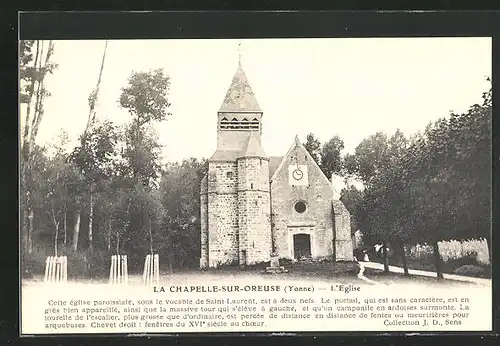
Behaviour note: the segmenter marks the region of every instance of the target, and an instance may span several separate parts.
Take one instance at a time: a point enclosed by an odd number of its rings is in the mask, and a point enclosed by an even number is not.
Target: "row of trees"
[[[353,154],[342,155],[343,143],[337,136],[322,145],[311,133],[307,138],[306,146],[328,177],[332,172],[347,178],[354,178],[362,182],[362,191],[349,184],[342,192],[341,197],[353,216],[353,229],[360,229],[367,244],[384,243],[384,251],[389,245],[401,256],[406,275],[408,271],[405,254],[407,246],[418,244],[430,244],[434,250],[436,271],[439,278],[443,278],[438,242],[452,240],[486,239],[491,261],[491,144],[492,94],[491,89],[483,95],[483,104],[475,104],[464,114],[453,114],[428,125],[424,131],[407,138],[398,130],[390,136],[380,132],[374,134],[363,140],[355,149]],[[385,270],[388,271],[387,253],[384,253]]]
[[[49,94],[43,87],[43,75],[40,70],[52,73],[58,66],[48,63],[40,65],[39,51],[48,43],[40,41],[23,41],[21,45],[21,76],[24,80],[26,95],[21,101],[27,103],[26,136],[22,146],[21,218],[25,221],[22,228],[23,256],[28,257],[37,250],[45,255],[81,255],[91,264],[92,258],[100,257],[109,259],[111,253],[128,254],[131,269],[140,267],[146,253],[159,253],[170,267],[198,266],[199,251],[199,183],[206,169],[205,161],[193,159],[162,165],[161,148],[154,125],[168,119],[170,78],[162,69],[132,73],[118,100],[119,106],[127,110],[130,118],[124,125],[119,126],[110,121],[100,121],[95,111],[104,67],[107,45],[104,50],[97,85],[88,98],[89,110],[88,122],[77,146],[70,148],[67,135],[63,132],[55,143],[46,148],[35,144],[36,135],[43,113],[43,97]],[[55,46],[50,41],[48,57],[44,61],[49,61]],[[34,118],[30,107],[36,103]],[[30,54],[35,46],[37,54]]]

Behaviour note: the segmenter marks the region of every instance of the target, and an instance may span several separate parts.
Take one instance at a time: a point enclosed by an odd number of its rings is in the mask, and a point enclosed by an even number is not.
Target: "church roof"
[[[243,111],[252,112],[262,112],[258,104],[255,96],[251,88],[240,62],[237,69],[237,70],[233,77],[231,84],[228,90],[219,112],[239,112]]]
[[[245,149],[241,153],[240,157],[266,157],[266,155],[254,131],[251,131],[248,137]]]
[[[262,148],[259,140],[255,132],[250,131],[244,145],[243,149],[217,149],[215,153],[211,156],[210,161],[235,161],[239,158],[244,157],[259,157],[266,158],[267,156]]]
[[[240,151],[236,150],[218,150],[211,156],[210,161],[236,161],[239,156],[241,158]],[[273,177],[272,176],[279,166],[284,157],[280,156],[270,156],[269,159],[269,178]]]
[[[270,156],[269,159],[269,172],[271,178],[272,176],[279,166],[284,157],[281,156]]]
[[[210,157],[209,161],[236,161],[236,160],[240,155],[240,150],[224,150],[219,149]]]

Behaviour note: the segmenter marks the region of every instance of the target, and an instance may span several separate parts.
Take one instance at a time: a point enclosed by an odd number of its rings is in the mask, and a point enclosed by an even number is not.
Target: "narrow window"
[[[251,189],[253,189],[253,183],[251,183]]]
[[[233,177],[233,172],[228,172],[226,173],[227,177],[227,178],[232,179]]]

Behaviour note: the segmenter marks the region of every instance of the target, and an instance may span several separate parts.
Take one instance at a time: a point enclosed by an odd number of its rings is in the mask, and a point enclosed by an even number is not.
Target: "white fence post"
[[[143,283],[147,286],[154,284],[158,285],[160,280],[159,279],[159,254],[148,254],[145,259],[144,265],[143,278]]]
[[[111,258],[110,271],[109,284],[128,284],[128,274],[127,255],[112,255]]]
[[[67,281],[67,256],[54,257],[56,256],[47,256],[44,277],[44,282],[53,283],[59,283]]]

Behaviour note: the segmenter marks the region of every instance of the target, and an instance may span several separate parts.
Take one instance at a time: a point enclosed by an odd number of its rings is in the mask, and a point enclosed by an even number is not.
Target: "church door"
[[[296,234],[293,236],[294,256],[295,259],[299,259],[303,257],[310,257],[311,255],[311,246],[310,235],[306,234]]]

